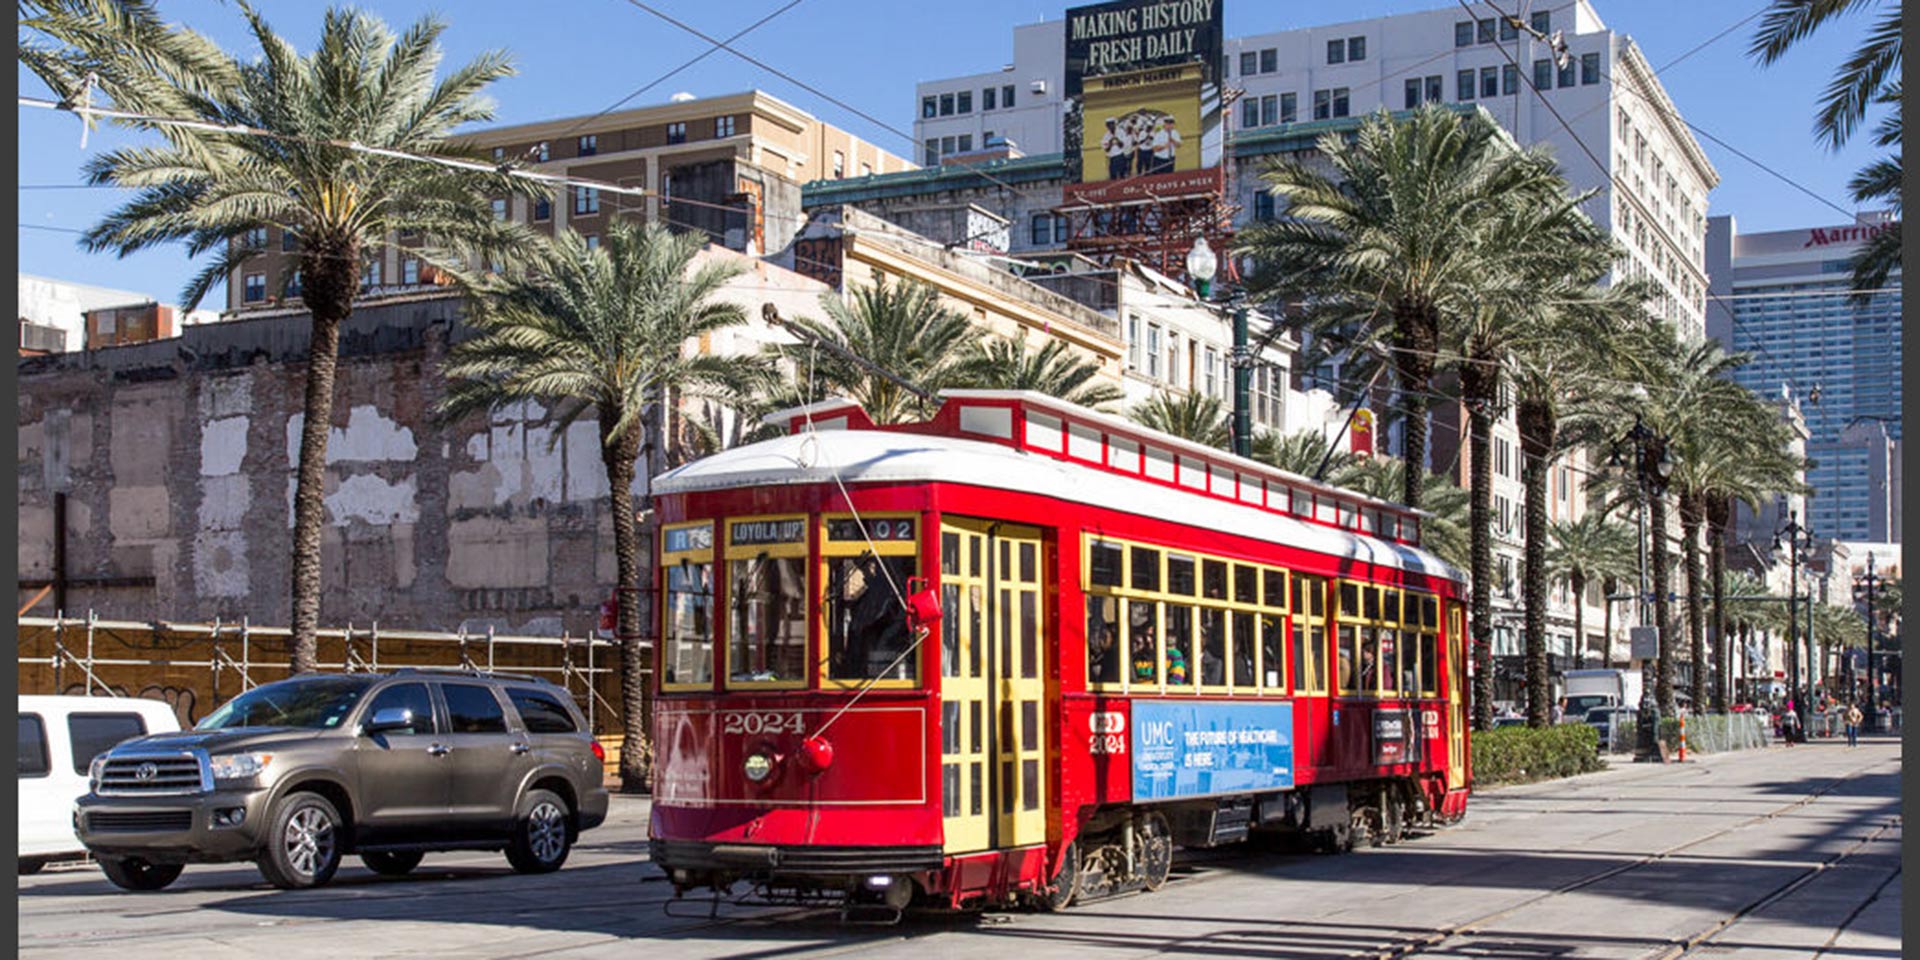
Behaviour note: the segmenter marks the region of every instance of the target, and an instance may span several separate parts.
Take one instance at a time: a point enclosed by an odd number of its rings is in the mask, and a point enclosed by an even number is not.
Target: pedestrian
[[[1858,743],[1858,732],[1863,716],[1857,704],[1849,703],[1845,712],[1846,734],[1849,747],[1856,747]]]
[[[1558,725],[1563,723],[1565,718],[1566,697],[1561,697],[1554,704],[1551,711],[1551,724]]]

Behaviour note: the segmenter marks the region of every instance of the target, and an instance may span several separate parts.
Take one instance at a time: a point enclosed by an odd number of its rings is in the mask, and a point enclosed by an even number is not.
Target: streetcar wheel
[[[1049,912],[1056,912],[1067,908],[1078,895],[1082,870],[1082,859],[1077,841],[1067,845],[1062,854],[1060,867],[1052,888],[1040,898],[1040,907]]]
[[[1137,828],[1140,840],[1139,869],[1144,889],[1150,892],[1159,889],[1166,881],[1170,873],[1173,846],[1170,828],[1164,815],[1158,811],[1150,811],[1142,817]]]
[[[1386,844],[1396,844],[1403,839],[1405,830],[1405,808],[1400,791],[1393,790],[1383,794],[1381,805],[1380,815],[1383,825],[1383,839]]]

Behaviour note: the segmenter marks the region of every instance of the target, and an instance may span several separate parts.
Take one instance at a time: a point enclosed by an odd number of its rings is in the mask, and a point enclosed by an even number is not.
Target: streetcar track
[[[1753,826],[1760,825],[1808,805],[1886,761],[1880,761],[1855,769],[1831,780],[1818,789],[1794,801],[1678,845],[1615,866],[1527,898],[1480,917],[1441,927],[1433,932],[1384,949],[1352,954],[1370,960],[1397,960],[1457,939],[1467,939],[1483,932],[1483,928],[1524,909],[1594,885],[1636,869],[1671,859],[1681,852]],[[1671,945],[1669,951],[1678,946],[1683,950],[1659,955],[1659,960],[1676,960],[1705,940],[1744,916],[1788,894],[1888,830],[1900,825],[1902,819],[1896,814],[1865,839],[1857,841],[1840,854],[1811,867],[1805,873],[1765,896],[1717,922],[1706,930]]]

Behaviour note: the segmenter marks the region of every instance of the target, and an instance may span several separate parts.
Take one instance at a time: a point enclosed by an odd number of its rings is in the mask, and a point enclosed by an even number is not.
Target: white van
[[[19,695],[18,756],[18,850],[20,874],[36,873],[51,860],[84,857],[87,852],[75,834],[72,817],[76,799],[89,792],[89,768],[93,758],[124,740],[152,733],[180,730],[173,707],[162,701],[141,698],[94,696]]]

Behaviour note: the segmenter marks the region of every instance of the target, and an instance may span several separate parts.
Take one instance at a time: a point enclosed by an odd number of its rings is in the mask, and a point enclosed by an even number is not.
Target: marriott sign
[[[1806,241],[1802,244],[1802,248],[1821,247],[1836,244],[1850,244],[1867,241],[1889,230],[1897,231],[1901,224],[1897,220],[1879,224],[1826,228],[1814,228],[1810,230]]]

